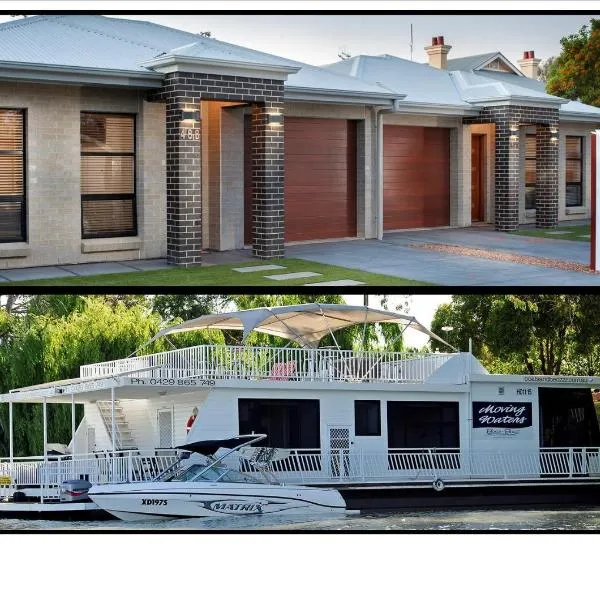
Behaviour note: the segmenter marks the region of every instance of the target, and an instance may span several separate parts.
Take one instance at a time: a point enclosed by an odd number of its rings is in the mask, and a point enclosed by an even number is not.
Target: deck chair
[[[273,364],[270,375],[266,378],[273,380],[286,381],[290,379],[296,372],[296,361],[292,360],[287,362],[277,362]]]

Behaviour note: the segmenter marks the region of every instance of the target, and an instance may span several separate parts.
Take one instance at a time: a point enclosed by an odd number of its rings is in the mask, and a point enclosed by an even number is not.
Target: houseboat
[[[59,501],[66,482],[84,481],[97,485],[152,480],[178,460],[178,445],[255,433],[267,435],[265,445],[287,450],[269,468],[283,484],[337,488],[349,509],[358,510],[416,507],[516,504],[587,504],[600,502],[600,432],[592,398],[592,389],[600,387],[600,377],[576,376],[492,375],[473,354],[448,347],[448,353],[415,353],[339,348],[334,333],[349,326],[396,323],[399,334],[410,327],[443,342],[411,316],[362,306],[303,304],[207,315],[163,330],[135,355],[125,359],[81,366],[79,378],[13,390],[0,398],[9,405],[10,455],[0,460],[0,515],[11,515],[28,505],[30,516],[44,516],[44,506],[69,508],[79,503]],[[13,456],[12,406],[24,402],[42,403],[45,416],[48,403],[72,404],[72,439],[64,454],[51,455],[45,427],[43,457]],[[239,345],[207,344],[144,355],[150,343],[159,338],[202,329],[238,330]],[[285,339],[288,345],[252,346],[246,342],[253,331]],[[75,405],[83,405],[84,417],[76,427]],[[231,468],[253,470],[240,456]]]

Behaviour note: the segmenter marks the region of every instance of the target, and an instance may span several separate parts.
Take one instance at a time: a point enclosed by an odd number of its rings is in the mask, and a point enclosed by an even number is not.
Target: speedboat
[[[346,512],[346,504],[339,492],[335,489],[279,484],[269,466],[276,456],[277,448],[248,448],[253,444],[266,438],[266,434],[248,434],[220,440],[203,440],[177,447],[184,452],[170,467],[151,481],[96,485],[89,490],[89,496],[100,508],[123,520],[132,521],[142,520],[208,517],[231,515],[245,516],[267,514],[303,515]],[[231,467],[231,459],[234,453],[239,453],[237,460],[242,471]],[[200,455],[202,462],[198,462],[194,455]],[[226,450],[217,457],[217,452],[222,449]],[[261,475],[260,479],[251,473]]]

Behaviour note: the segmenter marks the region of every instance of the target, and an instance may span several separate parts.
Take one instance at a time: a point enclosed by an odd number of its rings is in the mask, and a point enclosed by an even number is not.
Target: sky
[[[499,51],[515,64],[525,50],[534,50],[537,57],[542,59],[560,53],[560,38],[577,31],[593,17],[600,17],[600,13],[595,14],[497,15],[490,14],[474,15],[435,15],[431,14],[399,15],[366,14],[264,15],[227,14],[215,15],[117,15],[123,18],[141,19],[196,33],[208,31],[217,39],[316,65],[326,64],[339,60],[338,55],[342,50],[352,55],[363,54],[391,54],[410,59],[410,26],[412,22],[414,34],[413,60],[426,63],[427,57],[423,47],[430,44],[432,36],[444,35],[446,43],[453,47],[448,58]],[[279,9],[287,3],[248,3],[248,8]],[[143,3],[121,3],[103,2],[107,8],[148,6]],[[473,3],[462,3],[462,7],[477,9],[478,5]],[[56,9],[69,3],[47,3]],[[348,3],[330,3],[326,6],[337,8]],[[0,15],[0,21],[12,20],[9,15]],[[530,6],[539,9],[545,6],[536,2]],[[217,5],[227,10],[229,3],[223,2]],[[202,3],[194,2],[187,6],[198,7]],[[448,3],[448,8],[455,8],[455,3]],[[369,7],[370,3],[362,3],[363,8]]]

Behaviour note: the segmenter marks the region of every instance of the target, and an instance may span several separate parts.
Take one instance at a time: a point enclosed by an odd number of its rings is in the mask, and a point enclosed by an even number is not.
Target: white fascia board
[[[448,116],[476,116],[480,114],[480,109],[475,107],[456,105],[433,104],[425,103],[412,103],[401,101],[395,107],[394,113],[411,114],[415,114]]]
[[[559,122],[578,122],[595,124],[600,125],[600,114],[594,114],[571,112],[567,112],[559,111]]]
[[[19,63],[0,62],[0,80],[21,81],[39,83],[60,83],[76,85],[84,84],[89,85],[119,86],[149,89],[161,87],[164,77],[160,74],[151,72],[129,71],[77,67]]]
[[[474,100],[465,100],[474,106],[480,107],[495,106],[520,106],[543,107],[557,107],[568,102],[568,100],[560,99],[552,100],[541,98],[540,99],[526,96],[516,96],[513,95],[502,98],[494,97]]]
[[[600,387],[600,377],[587,376],[535,375],[494,375],[472,374],[470,377],[471,382],[498,383],[534,384],[542,386],[547,385],[573,387],[571,386],[584,387]]]
[[[291,66],[273,65],[213,59],[206,59],[187,57],[170,56],[166,58],[162,58],[144,62],[142,66],[149,68],[158,73],[186,72],[248,77],[263,79],[269,79],[286,80],[288,75],[296,73],[300,70],[301,66]]]
[[[356,104],[374,106],[383,106],[389,108],[393,106],[395,100],[403,98],[403,95],[384,93],[379,94],[377,93],[354,91],[346,91],[284,86],[284,99],[287,101],[298,101],[341,104]]]

